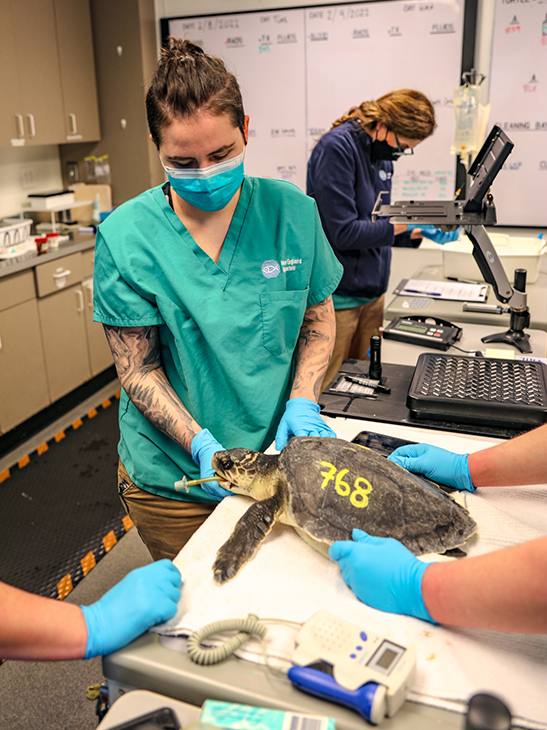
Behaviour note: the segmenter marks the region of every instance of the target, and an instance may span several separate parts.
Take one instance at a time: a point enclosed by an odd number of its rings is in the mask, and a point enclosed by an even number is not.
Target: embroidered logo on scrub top
[[[378,173],[379,178],[383,181],[384,181],[391,178],[392,176],[393,175],[389,172],[384,171],[386,170],[381,169]]]
[[[265,278],[273,278],[277,277],[280,273],[280,266],[278,262],[274,260],[268,260],[262,263],[261,271]]]

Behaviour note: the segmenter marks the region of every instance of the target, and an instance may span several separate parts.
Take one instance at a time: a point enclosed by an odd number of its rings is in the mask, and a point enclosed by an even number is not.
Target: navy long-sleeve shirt
[[[387,204],[390,200],[393,163],[386,161],[376,161],[373,165],[371,157],[371,138],[355,120],[349,120],[325,133],[319,140],[313,150],[308,164],[307,177],[307,193],[316,200],[325,233],[337,257],[344,267],[344,273],[335,294],[342,296],[376,298],[386,291],[391,259],[391,248],[394,243],[393,226],[387,218],[379,218],[373,224],[371,214],[378,195],[382,190],[387,192],[382,201]],[[409,238],[401,243],[411,246],[409,233],[404,233],[396,238]]]

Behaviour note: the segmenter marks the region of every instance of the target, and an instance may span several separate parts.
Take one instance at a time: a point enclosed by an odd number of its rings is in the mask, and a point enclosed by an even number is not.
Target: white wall
[[[59,155],[59,150],[57,146],[39,146],[33,147],[0,149],[0,219],[19,215],[22,209],[22,203],[26,200],[29,193],[56,191],[62,189],[62,179]],[[22,175],[28,180],[31,174],[35,182],[27,188],[22,187]]]

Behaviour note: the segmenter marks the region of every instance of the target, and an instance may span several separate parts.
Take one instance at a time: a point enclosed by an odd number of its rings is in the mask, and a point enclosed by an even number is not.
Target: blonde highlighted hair
[[[365,101],[360,106],[352,107],[348,112],[333,123],[332,129],[350,119],[356,119],[367,131],[372,132],[378,123],[382,123],[391,131],[402,137],[409,139],[422,141],[432,134],[436,125],[434,108],[428,98],[421,92],[409,89],[399,89],[386,94],[374,101]]]

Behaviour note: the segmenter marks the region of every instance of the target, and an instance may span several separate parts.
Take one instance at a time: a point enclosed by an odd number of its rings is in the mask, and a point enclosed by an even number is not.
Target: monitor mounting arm
[[[515,283],[512,287],[485,227],[496,223],[496,212],[489,189],[491,183],[514,146],[500,128],[495,126],[469,170],[472,179],[467,200],[458,199],[451,201],[401,201],[394,204],[382,204],[382,197],[386,192],[380,192],[372,213],[373,221],[378,217],[389,217],[392,224],[432,224],[446,231],[462,226],[473,246],[473,256],[486,282],[490,284],[498,301],[506,305],[510,315],[510,329],[504,333],[492,335],[482,338],[482,342],[506,342],[513,345],[522,352],[531,352],[529,336],[522,331],[529,326],[530,318],[525,289],[526,271],[522,269],[515,270]]]

